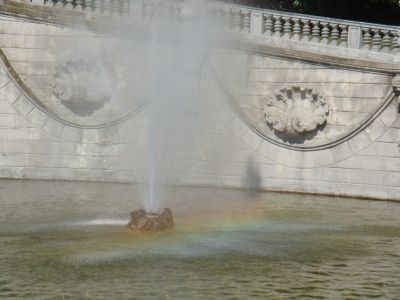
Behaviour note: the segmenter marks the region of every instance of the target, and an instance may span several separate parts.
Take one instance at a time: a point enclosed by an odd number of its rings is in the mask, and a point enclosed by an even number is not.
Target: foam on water
[[[127,219],[107,218],[98,218],[96,219],[82,220],[64,223],[63,225],[70,226],[107,226],[122,226],[127,225],[127,224],[129,220]]]
[[[121,235],[121,239],[114,241],[113,246],[100,249],[84,250],[79,253],[65,258],[65,262],[74,265],[95,265],[101,263],[113,262],[152,256],[157,257],[184,258],[195,258],[225,255],[235,253],[239,255],[255,255],[259,257],[276,257],[282,255],[282,248],[290,244],[296,245],[304,242],[298,239],[285,241],[281,238],[277,239],[280,235],[315,234],[322,232],[338,232],[346,230],[346,226],[322,224],[301,224],[297,223],[289,224],[270,222],[263,220],[251,220],[246,222],[231,222],[223,224],[214,224],[207,229],[203,228],[199,232],[194,229],[182,231],[178,228],[174,233],[166,234],[153,234],[145,235],[137,234]]]

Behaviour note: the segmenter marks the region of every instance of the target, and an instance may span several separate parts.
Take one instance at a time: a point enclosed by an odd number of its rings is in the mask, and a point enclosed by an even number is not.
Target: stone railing
[[[141,7],[142,5],[142,17],[145,19],[151,18],[157,15],[168,16],[179,20],[182,6],[182,1],[170,0],[163,0],[142,0]]]
[[[132,15],[144,18],[150,18],[157,14],[165,16],[175,17],[179,17],[182,1],[178,0],[15,0],[17,1],[43,6],[59,8],[63,8],[75,11],[89,13],[119,16],[130,16]]]
[[[210,12],[227,32],[238,33],[249,37],[272,38],[281,40],[296,41],[308,44],[329,46],[354,49],[361,49],[373,52],[379,52],[391,54],[400,53],[400,27],[382,25],[348,21],[336,19],[297,14],[230,4],[218,1],[210,0],[207,5]],[[63,8],[93,14],[101,14],[117,16],[129,16],[147,20],[160,16],[168,16],[178,21],[184,0],[18,0],[15,2],[21,2],[50,7]]]
[[[32,0],[31,3],[40,5],[53,6],[59,8],[64,8],[77,11],[102,14],[108,14],[120,16],[126,16],[130,15],[130,10],[131,0]]]
[[[245,34],[249,34],[262,37],[273,37],[283,39],[341,47],[351,48],[390,53],[395,53],[399,52],[400,44],[400,27],[347,21],[329,18],[323,18],[315,16],[287,13],[276,11],[229,4],[217,1],[210,1],[208,4],[210,12],[218,18],[227,31]]]

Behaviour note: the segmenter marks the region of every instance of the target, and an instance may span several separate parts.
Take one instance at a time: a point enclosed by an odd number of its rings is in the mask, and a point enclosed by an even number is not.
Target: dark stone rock
[[[138,231],[147,232],[162,232],[172,230],[174,226],[173,217],[171,210],[169,208],[165,208],[161,214],[153,213],[146,213],[146,211],[142,209],[136,210],[131,212],[130,216],[130,220],[128,224],[128,228]]]

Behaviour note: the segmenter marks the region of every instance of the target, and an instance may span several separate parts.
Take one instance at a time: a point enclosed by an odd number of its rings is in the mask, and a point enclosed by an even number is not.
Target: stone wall
[[[392,75],[364,70],[355,70],[287,59],[276,58],[261,54],[225,51],[213,51],[202,71],[199,95],[189,101],[187,115],[196,125],[185,127],[184,136],[177,146],[180,150],[173,163],[171,182],[175,184],[232,187],[253,187],[263,189],[357,196],[400,200],[400,122],[398,116],[398,103],[392,92]],[[145,129],[149,126],[151,103],[148,99],[152,87],[146,75],[146,60],[137,59],[149,48],[136,48],[136,54],[124,55],[121,45],[129,42],[82,30],[77,30],[2,17],[0,21],[0,47],[4,53],[0,73],[0,176],[4,178],[25,178],[120,181],[135,181],[145,169],[149,138]],[[290,89],[294,87],[311,88],[323,97],[329,109],[325,120],[305,137],[301,135],[294,139],[278,132],[266,119],[265,102],[283,88]],[[98,82],[107,81],[108,76],[119,84],[109,87],[113,92],[108,96],[108,89],[100,89],[95,98],[108,98],[97,108],[81,116],[60,101],[75,101],[73,91],[83,88],[78,80],[70,93],[62,83],[82,71],[79,67],[71,67],[75,61],[88,63],[84,71],[99,74]],[[55,92],[53,79],[61,76],[60,92]],[[100,61],[104,68],[99,71],[91,68]],[[86,103],[92,99],[84,92]],[[57,75],[60,69],[67,75]],[[131,71],[139,66],[140,72]],[[112,126],[102,126],[110,121]],[[114,99],[117,89],[118,99]]]

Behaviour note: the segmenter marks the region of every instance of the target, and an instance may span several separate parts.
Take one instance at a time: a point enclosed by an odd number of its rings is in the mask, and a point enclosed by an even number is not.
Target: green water
[[[169,206],[175,214],[176,231],[168,234],[140,235],[131,232],[124,227],[129,211],[140,206],[139,195],[135,187],[122,184],[23,181],[0,180],[0,299],[310,299],[400,299],[400,203],[365,201],[338,198],[267,193],[250,194],[236,190],[220,190],[200,188],[176,188],[170,191],[165,206]]]

